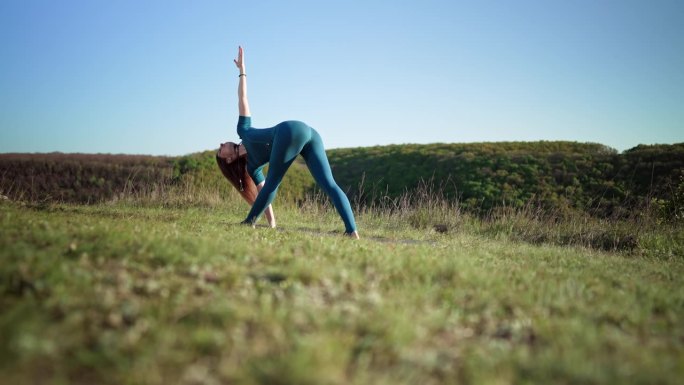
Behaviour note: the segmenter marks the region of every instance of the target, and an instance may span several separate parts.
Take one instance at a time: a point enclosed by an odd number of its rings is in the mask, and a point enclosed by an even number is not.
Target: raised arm
[[[239,116],[251,116],[247,96],[247,92],[246,75],[245,68],[244,55],[242,47],[239,47],[238,58],[233,60],[240,72],[239,79],[238,93],[239,103]]]

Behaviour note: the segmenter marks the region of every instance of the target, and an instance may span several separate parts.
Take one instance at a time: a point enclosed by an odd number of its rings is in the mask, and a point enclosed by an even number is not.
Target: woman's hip
[[[300,121],[285,121],[276,126],[274,141],[278,141],[282,144],[286,143],[291,144],[299,144],[304,145],[310,140],[315,130],[306,124]]]

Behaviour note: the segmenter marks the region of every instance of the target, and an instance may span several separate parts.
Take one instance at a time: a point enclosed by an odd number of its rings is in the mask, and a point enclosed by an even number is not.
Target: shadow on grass
[[[275,231],[287,233],[290,232],[299,232],[317,236],[338,237],[345,237],[342,231],[335,230],[331,231],[323,231],[314,228],[298,227],[289,228],[277,227]],[[408,239],[397,239],[385,237],[371,236],[366,237],[362,236],[360,240],[369,240],[382,243],[401,244],[423,244],[436,245],[435,241]],[[230,222],[222,221],[221,224],[236,227],[247,225],[237,222]],[[270,229],[270,227],[266,225],[261,224],[259,225],[255,225],[254,228],[263,229]]]

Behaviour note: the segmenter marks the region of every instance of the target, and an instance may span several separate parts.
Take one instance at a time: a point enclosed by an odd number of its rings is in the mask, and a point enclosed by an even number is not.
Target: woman
[[[247,97],[246,75],[243,49],[239,46],[238,57],[234,61],[240,73],[238,90],[239,104],[239,116],[237,131],[247,152],[246,162],[239,162],[245,157],[239,157],[241,150],[234,148],[226,143],[222,144],[217,154],[217,161],[224,174],[234,186],[241,190],[242,195],[252,206],[247,218],[241,223],[253,225],[264,212],[270,225],[275,228],[275,218],[271,205],[280,184],[287,170],[298,155],[302,155],[317,184],[328,194],[345,225],[345,234],[355,239],[359,237],[349,200],[334,180],[320,135],[312,128],[300,121],[285,121],[273,127],[264,129],[256,129],[251,126],[251,117]],[[264,178],[262,170],[267,162],[269,166],[268,176]],[[238,160],[228,164],[227,159],[237,154]],[[254,184],[258,193],[254,198]],[[228,171],[231,167],[235,171]],[[242,169],[246,166],[246,172]]]

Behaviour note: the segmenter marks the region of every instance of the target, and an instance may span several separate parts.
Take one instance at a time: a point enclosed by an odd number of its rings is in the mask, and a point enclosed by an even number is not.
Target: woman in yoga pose
[[[226,143],[221,144],[216,159],[224,175],[237,188],[252,207],[243,223],[253,225],[264,212],[270,225],[275,228],[275,218],[271,205],[280,184],[286,172],[297,156],[301,154],[317,184],[327,193],[345,225],[345,234],[353,238],[359,238],[354,218],[348,198],[334,180],[321,138],[317,131],[300,121],[286,121],[270,128],[258,129],[251,127],[251,116],[247,96],[246,75],[243,49],[239,46],[238,57],[234,61],[240,72],[238,89],[239,105],[239,117],[237,127],[237,132],[242,141],[244,149],[235,148]],[[263,176],[262,170],[266,163],[270,164],[267,177]],[[245,157],[239,157],[245,149],[247,152],[246,162],[239,161]],[[234,156],[238,156],[237,161],[231,161]]]

